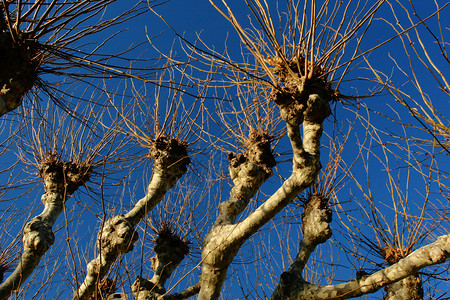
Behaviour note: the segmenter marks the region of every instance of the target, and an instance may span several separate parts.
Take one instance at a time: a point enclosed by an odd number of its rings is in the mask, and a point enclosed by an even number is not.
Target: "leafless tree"
[[[151,68],[130,67],[134,73],[110,63],[108,55],[84,54],[82,44],[75,50],[70,46],[89,34],[98,32],[142,13],[139,6],[83,32],[70,25],[78,17],[87,22],[116,1],[54,1],[34,5],[20,1],[2,1],[2,51],[16,63],[2,67],[2,115],[20,106],[26,92],[34,104],[40,92],[29,93],[34,85],[45,92],[47,84],[38,78],[39,72],[51,72],[85,82],[82,89],[60,83],[48,105],[33,105],[16,117],[19,127],[7,126],[16,119],[4,119],[0,154],[8,159],[2,169],[2,228],[12,228],[1,243],[0,270],[0,299],[17,298],[125,299],[129,293],[136,299],[228,299],[240,294],[242,298],[298,299],[344,299],[365,296],[385,289],[384,299],[422,299],[425,292],[435,299],[448,294],[446,260],[450,255],[448,228],[448,175],[443,165],[447,164],[449,124],[441,107],[430,95],[435,93],[422,71],[427,71],[443,98],[450,96],[446,73],[450,65],[446,51],[444,14],[450,4],[435,4],[426,17],[415,11],[414,1],[405,4],[400,1],[289,1],[276,3],[260,0],[238,2],[209,0],[212,8],[227,21],[240,40],[240,55],[228,48],[220,52],[199,38],[193,42],[169,27],[182,48],[165,54],[152,39],[149,44],[166,61],[150,79]],[[384,29],[383,41],[366,41],[371,31]],[[41,195],[44,210],[35,202],[25,206],[19,201]],[[370,88],[362,95],[341,92],[358,88],[358,82]],[[376,59],[391,59],[394,72],[376,64]],[[399,51],[383,51],[393,43],[400,43]],[[16,222],[16,207],[28,210]],[[391,104],[392,111],[378,105],[375,101]],[[154,6],[147,9],[165,21]],[[117,87],[113,91],[107,80],[113,80]],[[80,75],[72,69],[88,70]],[[8,153],[16,147],[14,158]],[[424,40],[436,42],[429,46]]]
[[[121,7],[122,12],[118,14],[112,13],[115,0],[77,1],[5,1],[0,2],[0,26],[2,62],[0,80],[1,92],[0,97],[0,116],[21,106],[24,95],[35,94],[30,99],[37,100],[45,95],[54,99],[57,104],[67,107],[67,103],[59,103],[58,90],[53,88],[53,83],[41,75],[48,74],[62,75],[60,82],[67,81],[72,77],[77,82],[88,81],[92,78],[133,77],[139,77],[144,81],[152,68],[140,69],[133,69],[131,62],[138,60],[130,58],[126,54],[130,55],[138,48],[139,43],[129,48],[120,49],[116,52],[104,51],[111,39],[118,35],[122,29],[117,26],[146,11],[147,3],[130,2],[126,8]],[[102,40],[91,47],[86,47],[89,38],[100,37],[103,32],[117,28],[117,31],[109,36],[101,36]]]

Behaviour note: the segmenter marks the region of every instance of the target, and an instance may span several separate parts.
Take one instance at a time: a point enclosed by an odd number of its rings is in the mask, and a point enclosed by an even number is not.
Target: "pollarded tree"
[[[72,299],[125,298],[114,291],[130,289],[135,299],[236,298],[236,281],[242,296],[278,299],[345,299],[373,293],[386,286],[388,299],[421,299],[420,271],[428,266],[443,263],[450,254],[450,245],[445,234],[433,241],[426,240],[426,235],[443,227],[446,214],[431,214],[439,205],[430,199],[433,183],[444,189],[443,173],[435,164],[435,152],[427,150],[433,164],[423,161],[405,130],[406,151],[391,150],[392,134],[382,136],[373,120],[369,103],[368,118],[362,112],[360,98],[341,93],[349,82],[357,86],[358,80],[349,77],[358,63],[373,65],[371,58],[382,45],[366,46],[364,41],[374,24],[377,12],[391,5],[386,1],[322,1],[288,1],[277,6],[257,0],[236,4],[211,1],[211,5],[234,27],[242,46],[242,56],[237,60],[233,51],[215,52],[200,40],[194,43],[180,36],[186,60],[173,53],[166,55],[168,61],[155,81],[161,83],[152,93],[133,79],[111,92],[92,93],[93,104],[77,106],[84,120],[64,118],[50,110],[34,111],[29,115],[28,134],[20,134],[21,160],[37,167],[38,174],[44,182],[43,199],[45,210],[24,226],[22,252],[15,269],[0,286],[2,299],[13,294],[40,297],[39,291],[46,286],[57,286],[59,268],[73,287]],[[59,227],[65,229],[65,247],[60,245],[54,250],[68,249],[63,266],[52,264],[50,282],[39,284],[36,293],[30,284],[22,285],[55,240],[52,227],[61,211],[65,217]],[[361,176],[372,177],[373,159],[366,161],[371,154],[379,159],[387,173],[393,210],[376,201],[373,187],[363,188]],[[392,168],[391,155],[406,164],[408,180],[418,173],[425,181],[425,203],[410,199],[409,186],[391,179],[404,173]],[[357,120],[344,135],[338,119],[343,106]],[[373,69],[378,82],[394,95],[406,95]],[[391,35],[400,39],[424,24],[421,19]],[[352,259],[348,268],[340,265],[341,255],[325,255],[339,250]],[[99,233],[93,234],[88,224],[73,221],[91,216]],[[364,140],[356,141],[352,136],[358,124],[362,124]],[[324,123],[333,112],[333,126],[323,138]],[[151,177],[139,173],[141,165],[150,161]],[[67,208],[71,195],[85,211]],[[328,153],[329,161],[323,171],[321,152]],[[241,20],[241,8],[249,8],[250,18]],[[351,148],[350,164],[345,153],[350,143],[357,143]],[[47,291],[41,298],[59,296],[58,292]],[[39,282],[47,275],[45,270],[32,281]],[[142,177],[145,187],[135,185],[137,176]],[[348,203],[342,196],[363,197]],[[210,153],[227,152],[226,160]],[[391,19],[383,17],[394,25],[397,9]],[[63,288],[61,297],[66,298],[69,290]],[[273,257],[280,258],[281,266],[276,266]],[[434,16],[446,7],[436,7]],[[377,142],[383,156],[372,145]],[[292,237],[300,229],[302,238]],[[75,197],[83,188],[89,192]],[[344,268],[342,276],[332,273]],[[415,115],[423,120],[427,113]],[[427,124],[437,121],[429,117]],[[90,244],[95,239],[95,251]],[[246,270],[248,278],[241,279]]]
[[[19,107],[22,103],[24,96],[35,91],[36,99],[49,97],[56,101],[60,101],[57,95],[59,91],[54,88],[53,82],[48,80],[49,76],[42,76],[48,74],[61,75],[59,82],[67,81],[71,78],[80,82],[103,78],[139,76],[143,79],[151,73],[150,68],[134,70],[128,60],[135,61],[140,59],[129,59],[127,55],[137,55],[132,53],[138,45],[129,48],[120,49],[116,52],[104,51],[109,41],[117,35],[123,29],[118,26],[146,11],[147,4],[139,1],[128,3],[128,7],[120,6],[120,13],[116,13],[117,1],[111,0],[81,1],[55,1],[1,1],[0,6],[0,49],[2,58],[0,80],[0,116]],[[97,38],[99,42],[91,47],[85,47],[90,40]],[[67,103],[58,103],[67,108]],[[154,1],[148,1],[149,5]]]
[[[9,296],[13,291],[17,291],[38,264],[42,256],[54,241],[52,227],[58,216],[63,210],[66,200],[91,177],[94,156],[114,137],[114,124],[109,131],[100,130],[101,109],[97,112],[90,112],[88,108],[97,109],[90,106],[80,108],[80,99],[90,103],[99,103],[94,95],[101,97],[105,78],[136,78],[145,82],[154,71],[150,60],[138,58],[134,51],[139,51],[140,44],[124,47],[115,47],[117,51],[105,50],[120,33],[128,21],[146,12],[148,6],[153,5],[153,1],[123,3],[118,7],[118,1],[101,0],[97,1],[1,1],[0,6],[0,51],[2,59],[0,70],[0,116],[12,111],[22,105],[24,97],[32,100],[23,107],[25,112],[15,119],[5,120],[2,126],[2,153],[8,153],[13,147],[11,141],[21,137],[24,148],[31,147],[33,154],[28,164],[37,166],[39,176],[45,181],[45,192],[41,199],[45,206],[44,212],[24,226],[24,249],[19,263],[10,266],[10,256],[4,255],[2,261],[2,274],[13,266],[15,270],[0,286],[2,298]],[[78,112],[82,114],[77,116],[87,127],[74,133],[74,121],[68,121],[62,116],[52,115],[52,110],[59,106],[70,114]],[[4,184],[2,193],[21,185],[12,175]],[[85,136],[91,126],[105,135],[97,140]],[[70,138],[74,146],[77,138],[89,140],[71,149],[62,149]],[[47,107],[47,112],[42,112],[40,106],[44,98],[52,100],[56,107]],[[12,172],[17,164],[9,164],[14,159],[5,154],[4,161],[9,163],[3,172]],[[22,126],[35,126],[28,136],[23,134]],[[146,67],[134,68],[133,62],[147,62]],[[92,150],[81,149],[83,145],[96,145]],[[75,96],[74,90],[80,90],[80,86],[91,86],[81,88],[82,92]],[[14,252],[9,245],[5,253]],[[51,123],[57,120],[61,121],[60,125]],[[61,129],[69,123],[68,129]],[[41,125],[48,129],[42,131]],[[65,137],[57,136],[64,133]]]
[[[248,23],[259,25],[249,31],[237,17],[232,3],[222,2],[222,8],[213,4],[220,13],[233,25],[245,47],[255,60],[240,64],[226,56],[194,46],[203,60],[217,66],[217,72],[224,73],[229,69],[231,81],[225,81],[229,89],[235,85],[242,91],[246,89],[256,96],[242,106],[243,123],[250,126],[242,131],[243,126],[227,126],[230,132],[240,137],[249,136],[245,158],[236,157],[240,164],[235,163],[234,156],[230,156],[230,175],[237,190],[241,189],[239,181],[248,183],[253,174],[257,174],[250,153],[262,154],[251,149],[252,145],[251,138],[262,127],[258,122],[262,107],[269,101],[276,105],[285,124],[288,138],[292,147],[292,172],[282,185],[257,208],[235,223],[236,217],[248,203],[237,198],[254,195],[250,191],[235,193],[232,188],[229,200],[221,203],[218,218],[205,240],[199,298],[204,299],[217,299],[227,269],[234,256],[245,241],[276,214],[283,209],[302,191],[313,184],[320,168],[318,162],[322,124],[329,113],[328,104],[342,100],[351,99],[338,91],[356,59],[369,55],[362,48],[363,38],[380,5],[393,6],[383,1],[363,5],[360,12],[358,3],[332,3],[325,1],[321,7],[314,1],[287,3],[288,8],[284,15],[287,25],[277,32],[268,3],[260,1],[246,1],[254,19]],[[379,250],[387,265],[371,274],[359,273],[354,280],[334,285],[318,285],[305,281],[303,273],[311,255],[317,247],[331,237],[331,213],[328,193],[322,194],[320,186],[304,197],[304,211],[302,215],[302,239],[298,253],[286,271],[282,273],[277,287],[271,297],[275,299],[309,299],[350,298],[374,292],[387,285],[388,296],[409,299],[420,297],[421,283],[417,277],[419,269],[429,265],[443,262],[448,256],[448,238],[445,234],[435,242],[421,248],[424,238],[432,229],[440,226],[446,215],[431,216],[427,199],[422,209],[413,214],[408,200],[402,202],[403,212],[395,207],[395,228],[401,228],[411,243],[405,246],[405,240],[394,234],[394,240],[402,240],[399,244],[389,244],[387,239],[383,240]],[[362,206],[372,216],[380,213],[387,222],[389,214],[377,206]],[[416,23],[411,21],[409,28],[399,30],[392,36],[401,36],[421,24],[420,18]],[[240,170],[236,171],[232,169],[249,161],[253,164],[248,174]],[[387,228],[372,218],[374,231],[382,235]],[[246,97],[228,90],[227,94],[235,95],[240,99]],[[425,228],[425,219],[430,219],[431,227]],[[437,6],[432,13],[435,14],[444,8]],[[235,173],[244,176],[238,180],[234,179]],[[303,137],[298,130],[301,124],[303,128]],[[404,221],[398,221],[398,215],[404,216]],[[267,157],[261,161],[271,163]],[[394,197],[397,202],[405,199]],[[418,285],[417,292],[411,287]],[[369,52],[380,46],[376,44]],[[411,157],[409,162],[419,160]],[[409,148],[409,155],[415,151]],[[266,178],[260,174],[257,178]],[[354,237],[355,243],[361,243]],[[405,281],[396,282],[406,277]],[[385,168],[390,171],[388,163]]]

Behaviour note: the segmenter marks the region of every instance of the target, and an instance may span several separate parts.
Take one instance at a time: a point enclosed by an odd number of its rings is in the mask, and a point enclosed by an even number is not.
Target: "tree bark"
[[[300,274],[296,272],[284,272],[281,277],[279,287],[283,281],[283,290],[277,288],[272,296],[272,299],[296,300],[305,299],[347,299],[375,292],[382,288],[392,284],[399,283],[396,286],[401,286],[406,287],[405,282],[401,283],[398,282],[407,277],[415,276],[420,269],[433,265],[442,263],[450,257],[450,235],[445,235],[440,237],[434,242],[419,249],[392,265],[386,268],[369,275],[365,275],[351,281],[335,285],[322,286],[310,284],[302,279]],[[416,279],[412,280],[407,279],[407,284],[411,284],[414,289],[418,282]],[[393,299],[408,299],[406,298],[390,298]],[[415,291],[412,296],[417,295]],[[407,290],[401,289],[403,292]]]
[[[42,164],[39,173],[44,181],[45,193],[41,198],[44,208],[43,212],[31,220],[24,228],[23,245],[23,252],[19,264],[9,277],[0,285],[0,299],[6,299],[12,295],[12,293],[20,287],[32,273],[40,261],[42,257],[54,243],[55,237],[52,231],[52,227],[63,210],[64,204],[77,189],[88,180],[91,167],[84,165],[77,165],[73,163],[62,162],[58,160],[56,154],[50,154]]]
[[[158,234],[155,244],[154,251],[156,255],[152,259],[152,267],[154,271],[153,277],[149,280],[138,276],[132,287],[132,292],[136,300],[155,299],[165,299],[166,291],[164,284],[170,276],[189,252],[189,247],[187,242],[183,240],[174,232],[169,228],[163,228]]]
[[[220,210],[218,218],[210,231],[205,237],[204,248],[202,252],[202,272],[200,276],[200,290],[198,299],[216,299],[219,297],[221,288],[226,276],[228,266],[232,261],[245,239],[232,237],[236,230],[236,225],[233,225],[238,215],[243,211],[262,184],[268,178],[272,175],[272,167],[276,164],[270,146],[270,137],[263,133],[255,133],[249,137],[247,144],[247,150],[245,153],[236,155],[230,154],[228,158],[230,163],[230,176],[234,184],[230,194],[230,198],[220,204]]]
[[[383,300],[419,300],[423,299],[423,295],[422,281],[417,273],[416,275],[412,275],[407,277],[403,279],[388,285],[384,288],[387,294],[383,298]]]
[[[177,181],[187,170],[187,166],[190,162],[186,148],[188,146],[179,140],[162,138],[153,142],[150,151],[150,155],[154,160],[153,172],[151,180],[148,186],[146,196],[138,201],[134,207],[126,215],[119,215],[107,220],[98,235],[97,245],[101,253],[87,265],[87,274],[83,282],[73,295],[73,299],[87,299],[94,293],[98,283],[107,273],[110,267],[121,254],[125,254],[133,249],[134,242],[138,239],[138,234],[134,228],[145,216],[149,211],[161,201],[168,190],[174,186]]]
[[[10,32],[0,32],[0,53],[2,53],[2,57],[0,61],[0,117],[5,114],[15,109],[21,105],[24,94],[32,88],[37,78],[36,69],[37,71],[38,65],[37,60],[32,58],[36,55],[36,44],[34,41],[22,40],[18,43],[13,41]],[[2,13],[0,17],[4,17]]]
[[[227,270],[243,243],[290,203],[303,190],[315,182],[321,168],[320,159],[320,139],[322,132],[324,119],[330,114],[330,109],[327,101],[316,94],[312,94],[302,103],[295,101],[279,105],[281,113],[286,122],[287,130],[293,151],[293,167],[292,174],[274,194],[246,218],[238,224],[230,224],[243,209],[226,212],[222,211],[225,205],[221,204],[221,210],[218,220],[206,237],[205,244],[202,254],[202,272],[200,276],[201,288],[197,299],[219,299],[221,288],[226,277]],[[245,193],[246,204],[263,182],[255,179],[260,177],[259,172],[264,172],[265,168],[251,168],[247,171],[234,173],[231,168],[230,173],[236,188],[240,182],[252,183],[251,193]],[[222,222],[225,214],[234,214],[233,218],[228,216],[228,222]],[[300,132],[300,124],[303,124],[303,141]],[[232,174],[239,174],[239,180],[234,178]],[[230,195],[234,196],[234,190]]]

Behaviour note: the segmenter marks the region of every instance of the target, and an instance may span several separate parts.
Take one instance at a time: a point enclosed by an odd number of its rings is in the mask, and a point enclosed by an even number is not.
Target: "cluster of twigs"
[[[249,260],[261,269],[252,272],[271,287],[252,287],[254,278],[247,278],[249,283],[237,282],[243,293],[265,294],[270,290],[276,297],[289,289],[320,289],[325,282],[329,289],[338,280],[348,281],[335,274],[340,256],[327,255],[325,251],[343,251],[353,264],[348,270],[358,282],[376,271],[398,264],[440,232],[447,219],[448,211],[434,196],[448,200],[449,176],[442,167],[450,152],[450,122],[434,95],[450,96],[447,71],[449,64],[441,12],[450,4],[438,5],[430,16],[422,18],[411,0],[408,7],[388,0],[364,1],[287,1],[276,6],[266,0],[246,0],[238,4],[227,0],[208,2],[232,26],[241,43],[243,53],[218,52],[199,39],[195,44],[174,31],[182,43],[184,55],[158,53],[167,61],[157,66],[135,54],[142,44],[110,53],[104,51],[120,32],[112,34],[93,46],[86,45],[86,39],[113,29],[153,8],[150,4],[139,1],[117,15],[113,15],[115,0],[79,1],[4,1],[0,3],[0,53],[4,58],[0,63],[0,111],[4,114],[16,109],[28,95],[34,105],[19,115],[21,128],[0,134],[11,135],[0,142],[0,154],[4,155],[16,145],[17,160],[0,171],[1,176],[12,172],[0,192],[0,196],[14,194],[12,181],[17,177],[20,183],[39,177],[53,183],[58,169],[68,198],[80,190],[84,191],[72,208],[64,201],[64,219],[54,231],[65,231],[66,267],[55,266],[50,277],[72,283],[75,299],[101,299],[123,289],[138,276],[132,289],[135,298],[180,299],[198,294],[205,298],[206,277],[212,269],[221,281],[210,294],[217,298],[227,275],[238,278],[229,269],[240,273],[234,261]],[[370,104],[366,110],[357,97],[340,93],[358,65],[366,65],[379,91],[383,90],[410,115],[398,111],[387,119],[398,126],[395,135],[374,123]],[[400,41],[410,65],[404,66],[393,56],[394,69],[408,80],[405,88],[376,66],[370,55],[394,38]],[[92,216],[91,227],[98,227],[95,260],[90,255],[95,233],[88,231],[90,242],[77,244],[78,216]],[[18,239],[9,237],[12,246],[0,249],[0,285],[16,261]],[[377,20],[393,29],[393,34],[375,46],[364,46],[370,28]],[[383,193],[373,186],[374,163],[385,171],[386,199],[378,199]],[[355,118],[345,133],[336,111],[343,107]],[[333,113],[332,132],[320,143],[324,120]],[[434,270],[411,274],[421,286],[420,276],[445,277],[449,273],[442,269],[442,276]],[[26,284],[21,282],[8,294],[31,291],[36,277]],[[70,85],[50,85],[46,74],[57,75]],[[313,239],[314,221],[326,227],[319,239]],[[151,169],[151,175],[136,183],[135,170],[147,171]],[[210,149],[228,153],[228,159],[209,157]],[[321,151],[328,154],[328,163],[319,176]],[[139,255],[128,255],[137,239],[141,235]],[[381,7],[390,8],[391,17],[376,18]],[[429,81],[424,80],[424,70],[440,92],[428,91]],[[280,251],[280,265],[271,260],[273,247]],[[352,137],[356,125],[363,129],[362,139]],[[45,106],[39,101],[45,93],[54,101]],[[421,192],[411,192],[418,178],[422,181]],[[21,179],[21,166],[32,169],[25,179]],[[279,183],[264,184],[273,174],[279,179]],[[248,9],[248,19],[238,12],[239,6]],[[428,22],[437,19],[438,34]],[[143,188],[146,194],[140,201],[134,200]],[[64,280],[55,274],[59,268],[64,270]],[[354,151],[349,160],[345,152],[349,147]],[[287,287],[294,277],[302,279]],[[437,42],[430,47],[425,38]],[[267,224],[273,225],[267,230],[260,230]],[[225,244],[224,253],[216,252]],[[45,229],[51,232],[52,221]]]

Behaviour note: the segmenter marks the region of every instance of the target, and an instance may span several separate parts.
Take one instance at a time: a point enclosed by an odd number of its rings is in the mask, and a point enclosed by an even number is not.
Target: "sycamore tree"
[[[2,59],[0,104],[1,122],[1,214],[0,299],[67,299],[233,299],[237,298],[274,299],[344,299],[358,297],[396,299],[442,298],[448,296],[446,259],[450,256],[447,220],[448,189],[446,168],[449,136],[445,107],[449,95],[446,15],[449,3],[434,2],[418,12],[415,1],[273,1],[247,0],[240,3],[213,0],[200,4],[223,20],[222,25],[231,32],[222,51],[199,35],[178,32],[165,13],[176,8],[170,4],[111,1],[54,1],[3,1],[0,25]],[[133,24],[145,12],[147,20],[167,24],[162,35],[147,28],[145,43],[123,48],[109,47],[127,23]],[[177,41],[167,50],[157,41],[175,36]],[[138,51],[144,47],[159,60],[154,62]]]

